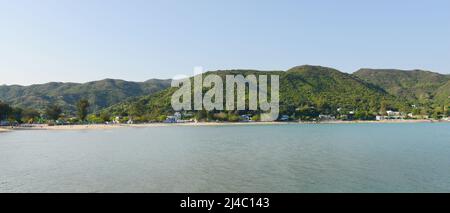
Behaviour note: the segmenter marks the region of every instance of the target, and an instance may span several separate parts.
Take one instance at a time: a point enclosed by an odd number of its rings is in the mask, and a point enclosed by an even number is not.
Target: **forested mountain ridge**
[[[445,75],[433,72],[420,70],[410,70],[412,71],[389,69],[362,69],[352,74],[364,80],[381,87],[392,95],[406,99],[412,102],[424,103],[435,102],[441,102],[444,100],[436,100],[434,97],[446,92],[444,85],[450,81],[450,75]]]
[[[402,70],[390,70],[362,69],[352,74],[342,72],[332,68],[317,66],[304,65],[291,68],[286,71],[230,70],[209,71],[202,75],[215,74],[223,78],[227,75],[279,75],[280,95],[280,114],[288,115],[295,119],[313,119],[321,114],[339,117],[353,112],[356,119],[374,119],[375,115],[383,114],[388,110],[392,110],[419,115],[439,117],[446,116],[450,110],[450,76],[432,72],[419,70],[406,71]],[[172,94],[178,89],[170,87],[170,80],[160,80],[154,79],[143,82],[133,82],[121,80],[105,79],[105,80],[90,82],[82,84],[76,83],[51,83],[27,86],[0,86],[0,101],[9,105],[26,109],[35,109],[43,113],[48,106],[55,105],[60,106],[67,116],[73,116],[77,109],[76,104],[81,100],[86,98],[89,103],[89,111],[98,121],[100,116],[105,119],[116,116],[131,117],[136,120],[145,121],[162,120],[166,116],[174,113],[171,104]],[[229,119],[234,120],[238,114],[251,114],[256,115],[261,112],[243,111],[239,112],[235,111],[195,112],[191,110],[190,114],[202,114],[198,117],[210,117],[210,119]],[[203,88],[204,94],[210,88]]]
[[[378,113],[383,104],[396,109],[405,108],[409,108],[409,103],[401,101],[376,85],[366,82],[353,75],[341,72],[334,69],[325,67],[304,65],[293,68],[285,71],[231,70],[211,71],[204,74],[216,74],[220,76],[241,74],[245,76],[250,74],[259,75],[270,75],[275,74],[280,76],[280,112],[287,115],[311,117],[321,114],[333,114],[355,111],[361,115],[361,118],[366,118],[370,115],[374,115]],[[146,117],[142,120],[154,120],[163,115],[167,115],[173,113],[170,103],[171,96],[176,90],[176,88],[170,88],[148,96],[138,97],[133,100],[120,103],[105,109],[104,112],[116,115],[138,117]],[[254,113],[256,112],[239,112],[242,113]],[[218,114],[221,112],[213,112],[212,113]]]
[[[90,102],[91,110],[95,111],[123,101],[131,97],[149,95],[166,88],[170,86],[170,80],[163,80],[153,79],[143,82],[135,82],[113,79],[106,79],[102,80],[85,83],[68,83],[52,82],[44,84],[39,84],[27,86],[11,85],[12,86],[0,85],[0,100],[16,107],[37,109],[42,110],[46,107],[51,104],[59,105],[64,111],[70,113],[75,111],[75,104],[81,99],[86,99]]]

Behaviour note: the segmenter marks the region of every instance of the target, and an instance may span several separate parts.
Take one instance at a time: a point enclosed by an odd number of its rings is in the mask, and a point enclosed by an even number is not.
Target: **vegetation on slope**
[[[19,86],[15,85],[9,86],[0,86],[0,100],[16,107],[27,108],[32,108],[38,110],[43,110],[49,105],[59,105],[66,114],[74,115],[76,111],[76,103],[81,99],[87,99],[91,105],[90,110],[96,111],[123,101],[131,97],[135,97],[139,96],[152,94],[170,86],[170,81],[153,79],[145,82],[132,82],[120,80],[106,79],[105,80],[90,82],[82,84],[72,83],[51,83],[27,86]]]
[[[354,75],[366,81],[381,87],[392,95],[406,99],[417,104],[424,104],[434,102],[434,98],[438,89],[448,82],[450,79],[450,75],[444,75],[427,71],[417,70],[408,71],[400,70],[391,70],[362,69],[354,73]]]
[[[241,74],[245,76],[250,74],[261,75],[268,75],[275,74],[280,75],[280,114],[290,115],[292,119],[297,119],[310,120],[315,118],[320,114],[325,114],[339,116],[353,111],[358,119],[373,119],[375,115],[379,113],[383,104],[385,108],[407,110],[411,106],[406,102],[400,102],[393,96],[376,86],[365,82],[354,76],[329,68],[314,66],[299,66],[291,69],[285,72],[279,71],[274,71],[236,70],[209,72],[204,75],[213,73],[223,77],[230,74]],[[152,95],[138,98],[115,105],[104,110],[106,112],[112,115],[129,116],[139,120],[161,120],[161,115],[168,115],[174,113],[170,104],[170,97],[177,88],[171,88]],[[228,120],[230,117],[235,118],[237,114],[257,114],[260,112],[243,111],[233,112],[224,111],[220,112],[216,112],[190,112],[196,115],[198,119]],[[204,92],[209,89],[205,87]]]
[[[450,76],[424,71],[379,70],[363,69],[353,74],[347,74],[331,68],[304,65],[292,68],[286,71],[227,70],[208,72],[202,75],[215,74],[225,79],[225,75],[280,75],[280,115],[288,115],[289,119],[314,120],[318,119],[319,115],[327,115],[342,119],[374,120],[376,115],[384,115],[387,110],[399,111],[405,114],[410,113],[417,115],[439,118],[450,116]],[[0,102],[0,120],[6,120],[22,122],[41,122],[47,119],[75,122],[87,120],[91,122],[101,123],[114,120],[117,116],[122,118],[122,122],[131,119],[137,122],[162,121],[174,113],[171,104],[172,94],[178,89],[169,87],[170,81],[166,80],[152,80],[139,83],[119,80],[106,79],[101,81],[82,84],[66,83],[51,83],[26,87],[20,86],[0,86],[0,98],[7,102]],[[182,114],[201,120],[238,121],[240,115],[251,114],[258,121],[261,111],[218,111],[208,112],[203,110],[186,112]],[[203,88],[204,93],[211,88]],[[91,114],[86,117],[88,109]],[[78,114],[78,118],[73,117]]]

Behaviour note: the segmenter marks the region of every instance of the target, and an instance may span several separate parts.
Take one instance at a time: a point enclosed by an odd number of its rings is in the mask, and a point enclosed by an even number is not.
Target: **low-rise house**
[[[400,116],[400,112],[392,111],[393,110],[388,110],[387,112],[386,110],[387,116],[391,117],[396,116]]]
[[[58,125],[65,125],[68,123],[66,121],[62,119],[59,119],[55,121],[55,124]]]
[[[165,119],[164,123],[177,123],[177,120],[175,116],[167,116],[166,121]]]
[[[344,114],[340,116],[340,119],[345,120],[353,120],[355,115],[355,112],[354,111],[350,111],[348,114]]]
[[[282,115],[279,120],[282,121],[288,121],[289,120],[289,116],[287,115]]]
[[[114,125],[115,124],[120,124],[121,122],[120,123],[121,117],[120,116],[116,116],[114,120],[112,121]]]
[[[240,118],[241,121],[244,122],[250,122],[252,118],[251,115],[241,115]]]
[[[400,119],[404,119],[406,116],[404,116],[401,112],[389,110],[387,112],[386,110],[386,115],[377,115],[376,118],[377,121],[387,120]],[[408,113],[407,117],[414,118],[413,114],[412,113]]]
[[[183,123],[192,122],[195,120],[193,119],[187,120],[183,120],[183,116],[181,112],[176,112],[171,116],[167,116],[165,121],[163,122],[166,123]],[[185,115],[186,117],[186,114]]]
[[[400,112],[396,111],[388,110],[387,112],[386,110],[387,117],[385,118],[390,119],[403,119],[404,117]]]
[[[175,112],[173,116],[173,118],[174,116],[177,121],[182,119],[182,114],[179,112]]]
[[[378,115],[376,117],[377,122],[378,121],[386,120],[386,116]]]
[[[329,115],[319,115],[319,120],[323,121],[327,121],[336,120],[335,116]]]

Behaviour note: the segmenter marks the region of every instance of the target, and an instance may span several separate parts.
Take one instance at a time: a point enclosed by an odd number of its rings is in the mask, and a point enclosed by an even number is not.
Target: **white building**
[[[116,117],[115,118],[112,122],[114,123],[112,124],[120,124],[120,119],[122,118],[118,116]]]
[[[241,121],[246,122],[250,122],[252,118],[250,115],[242,115],[240,116],[241,120]]]
[[[322,120],[326,120],[324,121],[329,120],[335,120],[336,119],[335,116],[329,115],[319,115],[319,119]]]
[[[387,112],[386,110],[387,115],[390,117],[401,116],[400,112],[388,110]]]
[[[176,120],[181,120],[182,118],[182,114],[179,112],[175,112],[173,116],[174,116]]]
[[[289,120],[289,116],[287,115],[283,115],[280,117],[280,121],[288,121]]]
[[[386,120],[386,117],[384,116],[377,115],[376,118],[377,122],[378,121]]]

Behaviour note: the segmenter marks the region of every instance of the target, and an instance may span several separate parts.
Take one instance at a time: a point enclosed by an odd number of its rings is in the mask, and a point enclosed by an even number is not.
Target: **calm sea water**
[[[307,125],[197,126],[184,126],[73,131],[18,131],[0,134],[0,192],[450,192],[450,123],[438,124],[329,124]]]

